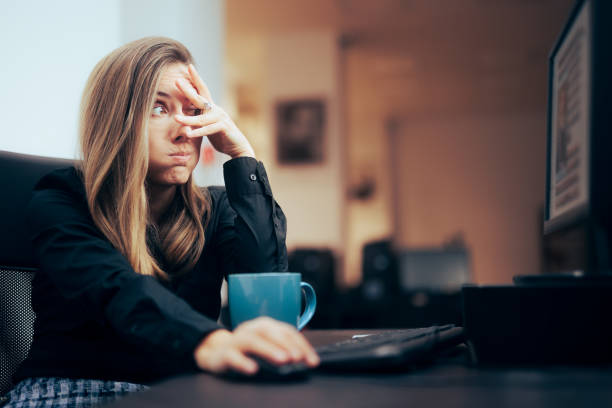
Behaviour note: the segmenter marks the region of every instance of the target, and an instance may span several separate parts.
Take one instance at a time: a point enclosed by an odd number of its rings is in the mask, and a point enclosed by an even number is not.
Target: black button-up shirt
[[[32,303],[36,316],[33,342],[28,356],[14,377],[14,382],[29,377],[50,376],[76,378],[91,378],[148,383],[170,375],[197,369],[192,355],[196,347],[207,334],[220,327],[216,322],[220,309],[220,288],[223,278],[231,273],[277,271],[287,271],[286,234],[286,221],[281,209],[274,200],[263,164],[251,158],[236,158],[224,164],[225,187],[208,187],[212,203],[210,219],[205,232],[206,243],[201,256],[193,271],[166,282],[136,273],[127,260],[105,237],[95,225],[88,210],[83,183],[76,170],[71,168],[55,171],[42,178],[37,185],[27,211],[29,228],[40,267],[33,280]]]

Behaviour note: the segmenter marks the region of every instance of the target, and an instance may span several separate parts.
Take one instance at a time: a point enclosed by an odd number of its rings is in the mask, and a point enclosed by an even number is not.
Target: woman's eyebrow
[[[158,89],[157,94],[157,95],[170,100],[174,99],[172,95],[163,91],[159,91]],[[183,99],[188,102],[188,98],[186,96],[182,95],[180,96],[176,96],[178,97],[176,98]],[[189,104],[191,104],[192,105],[190,101]]]

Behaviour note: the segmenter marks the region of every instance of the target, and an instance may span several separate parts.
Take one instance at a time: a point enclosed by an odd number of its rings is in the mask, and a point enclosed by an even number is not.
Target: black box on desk
[[[449,324],[462,325],[461,296],[460,291],[416,291],[406,292],[373,300],[364,295],[362,288],[358,287],[344,293],[340,308],[342,312],[339,328],[413,328]]]
[[[612,363],[612,325],[610,319],[612,308],[612,285],[552,285],[464,286],[462,290],[464,321],[469,344],[477,363],[487,364],[587,364]]]

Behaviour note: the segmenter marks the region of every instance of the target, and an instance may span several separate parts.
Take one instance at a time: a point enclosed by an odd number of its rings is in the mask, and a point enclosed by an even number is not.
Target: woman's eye
[[[193,116],[197,116],[201,114],[202,112],[202,110],[198,108],[193,107],[187,110],[188,115]]]
[[[158,105],[153,108],[152,113],[155,116],[161,116],[161,115],[164,111],[164,107],[159,105]]]

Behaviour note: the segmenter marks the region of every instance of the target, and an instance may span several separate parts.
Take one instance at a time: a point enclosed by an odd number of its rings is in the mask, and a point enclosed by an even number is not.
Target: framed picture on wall
[[[310,99],[301,99],[285,100],[277,102],[276,107],[276,151],[279,164],[289,165],[310,164],[316,164],[324,161],[324,153],[326,110],[325,101],[321,98],[312,98]]]

